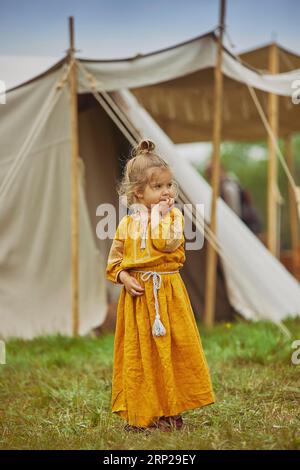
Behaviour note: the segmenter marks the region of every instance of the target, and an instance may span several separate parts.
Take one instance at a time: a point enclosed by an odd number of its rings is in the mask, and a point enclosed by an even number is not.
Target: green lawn
[[[166,433],[156,430],[150,436],[123,432],[124,421],[110,413],[110,403],[113,345],[113,334],[107,334],[99,338],[89,337],[74,339],[59,336],[38,338],[32,341],[11,340],[6,343],[7,365],[0,365],[0,401],[1,419],[0,448],[5,449],[188,449],[300,449],[300,365],[291,365],[292,341],[300,338],[300,320],[290,320],[285,323],[293,334],[291,340],[284,337],[277,327],[267,322],[249,323],[243,321],[233,324],[219,325],[209,332],[200,327],[204,347],[212,375],[217,401],[215,405],[183,413],[186,424],[185,430]]]

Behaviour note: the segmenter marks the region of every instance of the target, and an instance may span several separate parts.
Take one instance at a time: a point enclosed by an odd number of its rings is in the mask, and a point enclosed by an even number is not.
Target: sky
[[[0,56],[41,56],[62,57],[68,47],[68,17],[72,15],[75,19],[75,43],[78,51],[78,56],[90,58],[122,58],[167,47],[192,38],[215,28],[218,23],[219,0],[80,0],[25,0],[0,0]],[[270,42],[274,37],[281,45],[300,54],[300,37],[299,33],[300,0],[227,0],[226,25],[231,41],[235,46],[232,51],[239,52]],[[227,38],[224,44],[229,45]]]

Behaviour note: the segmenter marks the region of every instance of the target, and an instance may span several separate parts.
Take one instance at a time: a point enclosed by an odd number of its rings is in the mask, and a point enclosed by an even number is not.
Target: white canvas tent
[[[12,336],[31,338],[39,334],[63,333],[71,335],[70,246],[70,154],[71,150],[69,90],[65,81],[68,68],[66,60],[62,60],[42,75],[8,92],[6,103],[0,107],[0,227],[2,238],[0,253],[1,284],[0,297],[0,335],[5,338]],[[105,267],[110,240],[97,240],[95,234],[97,206],[102,202],[117,204],[115,189],[116,179],[120,177],[123,163],[129,153],[129,144],[113,121],[98,104],[91,94],[90,82],[79,66],[78,71],[80,157],[84,163],[80,187],[80,335],[105,321],[107,306]],[[181,188],[181,196],[193,204],[204,201],[206,219],[208,223],[210,189],[197,173],[177,157],[175,147],[172,142],[126,88],[141,87],[188,74],[214,65],[215,49],[213,35],[205,37],[156,54],[124,61],[79,61],[91,75],[96,89],[114,92],[112,96],[127,117],[127,123],[141,135],[149,136],[155,140],[161,153],[170,163]],[[277,321],[300,312],[300,288],[297,282],[248,230],[223,202],[218,202],[218,239],[222,249],[224,276],[221,268],[217,289],[217,310],[223,310],[227,315],[234,310],[249,318],[266,318]],[[243,79],[261,89],[289,95],[290,81],[298,75],[294,72],[278,76],[262,75],[236,61],[230,54],[224,53],[224,73],[239,81]],[[200,279],[203,274],[203,251],[188,253],[183,275],[188,288],[196,315],[200,316],[203,305]]]
[[[175,143],[207,141],[212,141],[214,93],[214,70],[218,40],[213,32],[192,40],[167,49],[135,58],[113,61],[81,60],[85,67],[97,78],[97,86],[109,90],[124,88],[130,88],[134,94],[159,125]],[[255,87],[258,98],[263,109],[267,112],[267,91],[279,94],[279,137],[299,131],[300,107],[292,103],[292,93],[297,92],[293,87],[300,76],[300,62],[289,60],[299,68],[276,75],[260,72],[238,60],[224,48],[222,64],[224,78],[222,140],[250,140],[266,139],[266,131],[248,90],[246,84]],[[246,57],[253,62],[253,54],[247,53]],[[256,62],[261,65],[261,59]],[[258,57],[262,55],[259,50]]]
[[[1,191],[0,218],[1,243],[0,254],[1,284],[0,305],[0,334],[5,338],[11,336],[31,338],[39,334],[49,334],[57,332],[68,334],[71,330],[70,300],[71,296],[70,271],[70,145],[70,111],[68,90],[65,86],[58,93],[56,103],[52,99],[50,106],[51,90],[56,81],[63,75],[60,68],[40,79],[27,84],[8,94],[6,104],[0,108],[1,159],[0,168]],[[104,259],[95,244],[93,231],[87,211],[83,185],[80,184],[80,308],[83,313],[80,323],[80,333],[85,333],[102,322],[106,314],[106,297],[103,267]],[[34,125],[38,128],[34,135],[30,134]]]

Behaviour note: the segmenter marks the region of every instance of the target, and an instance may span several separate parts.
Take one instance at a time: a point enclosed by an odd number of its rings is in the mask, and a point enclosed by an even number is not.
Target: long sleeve
[[[125,237],[126,239],[126,229],[127,215],[121,221],[116,231],[110,250],[108,257],[106,271],[106,275],[107,279],[117,284],[122,284],[118,278],[119,273],[123,270],[121,266],[123,260]]]
[[[167,252],[172,252],[176,250],[184,241],[184,217],[180,210],[176,206],[173,210],[168,213],[161,219],[157,225],[151,228],[151,234],[152,242],[155,248],[160,251]]]

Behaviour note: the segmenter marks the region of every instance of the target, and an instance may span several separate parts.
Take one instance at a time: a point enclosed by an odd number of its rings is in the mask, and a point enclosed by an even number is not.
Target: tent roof
[[[209,68],[182,78],[151,86],[138,88],[133,90],[134,95],[175,143],[181,143],[203,141],[211,141],[213,129],[214,91],[214,74],[213,69]],[[245,85],[224,76],[223,117],[222,140],[253,141],[264,140],[268,136],[248,89]],[[300,107],[293,104],[290,97],[279,97],[279,136],[284,137],[299,130],[300,114]],[[257,95],[266,115],[267,113],[268,97],[266,93],[256,90]]]
[[[214,68],[217,47],[215,32],[210,32],[176,45],[150,53],[124,59],[103,60],[79,59],[82,64],[96,79],[99,90],[103,89],[110,91],[130,88],[141,103],[175,143],[206,141],[212,140],[214,91]],[[264,74],[252,66],[256,65],[263,66],[263,62],[267,59],[267,45],[258,49],[244,53],[241,58],[249,60],[250,64],[240,61],[224,47],[223,62],[224,86],[222,139],[227,140],[258,140],[266,138],[266,132],[245,83],[249,83],[255,88],[263,108],[267,112],[267,94],[263,90],[279,93],[279,133],[282,137],[299,130],[298,125],[300,114],[300,107],[293,104],[291,100],[291,82],[298,77],[296,71],[276,75]],[[280,56],[286,61],[300,67],[300,57],[281,48]],[[47,71],[25,83],[30,83],[56,70],[66,62],[66,56]],[[79,74],[79,93],[89,92],[89,86],[83,76]],[[283,70],[287,71],[287,64]]]
[[[210,67],[188,75],[151,86],[134,89],[133,92],[137,98],[175,143],[206,141],[212,141],[214,89],[214,69]],[[223,119],[222,140],[254,141],[266,139],[267,134],[246,85],[229,77],[224,75]],[[293,104],[290,96],[279,96],[279,136],[284,137],[299,130],[300,107]],[[244,52],[239,56],[243,64],[263,73],[268,72],[268,56],[270,44]],[[279,59],[279,72],[283,73],[300,68],[300,57],[277,44]],[[265,112],[267,115],[268,97],[266,92],[256,89],[256,93]]]
[[[268,71],[268,61],[269,49],[272,43],[267,44],[257,48],[245,51],[239,54],[240,57],[244,62],[249,64],[253,67],[262,71]],[[300,56],[293,52],[285,48],[279,44],[275,43],[277,47],[278,52],[279,64],[279,73],[289,72],[290,70],[299,69],[300,67]]]
[[[97,80],[100,86],[110,91],[129,87],[140,102],[175,143],[206,141],[212,141],[214,92],[214,69],[217,46],[215,33],[211,32],[180,44],[148,54],[121,60],[105,61],[81,59],[82,63]],[[265,57],[269,47],[265,46],[246,53],[239,59],[224,47],[223,62],[224,87],[222,140],[254,141],[265,139],[267,134],[245,83],[254,87],[264,110],[267,114],[268,95],[264,91],[275,92],[280,95],[279,100],[279,135],[283,137],[299,130],[300,107],[293,104],[291,98],[292,91],[291,82],[297,78],[297,72],[288,70],[286,64],[283,70],[285,74],[266,74],[254,68],[257,63],[261,68]],[[288,60],[296,67],[300,67],[300,57],[280,48],[282,59],[281,65]],[[249,59],[249,64],[244,60]]]

